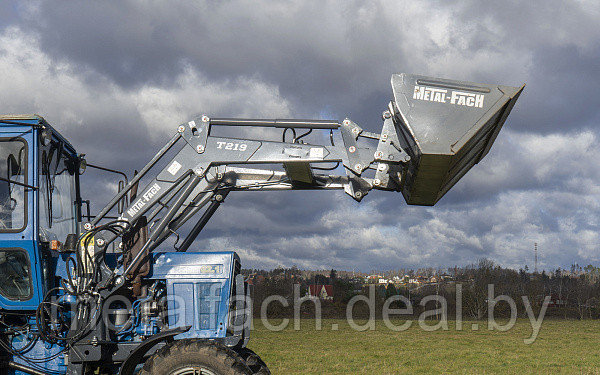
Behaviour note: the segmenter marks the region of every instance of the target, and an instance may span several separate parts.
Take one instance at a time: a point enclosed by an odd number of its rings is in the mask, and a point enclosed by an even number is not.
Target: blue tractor
[[[131,180],[122,180],[117,195],[96,215],[91,216],[89,201],[83,200],[79,182],[87,167],[119,172],[88,163],[65,138],[39,115],[0,115],[0,374],[102,374],[187,375],[270,374],[266,364],[248,347],[252,310],[249,288],[241,274],[241,260],[235,252],[188,252],[214,213],[231,191],[307,190],[340,189],[359,202],[371,189],[402,192],[408,204],[433,205],[477,162],[486,155],[523,88],[485,85],[402,74],[392,76],[394,99],[382,114],[383,126],[380,134],[366,131],[350,120],[276,120],[197,117],[176,127],[173,137]],[[216,136],[214,130],[220,127],[263,127],[280,129],[283,133],[282,141]],[[306,142],[313,131],[325,132],[326,145]]]

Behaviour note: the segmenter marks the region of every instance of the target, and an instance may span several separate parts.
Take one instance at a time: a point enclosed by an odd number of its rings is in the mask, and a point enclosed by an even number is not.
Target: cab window
[[[13,183],[15,182],[23,184],[27,184],[27,147],[25,141],[21,140],[8,139],[0,140],[0,178],[0,215],[0,232],[18,232],[23,230],[26,225],[26,199],[27,189],[23,186]]]
[[[53,142],[51,146],[42,148],[40,158],[41,163],[40,190],[40,239],[45,242],[53,240],[65,241],[68,234],[77,233],[76,204],[75,163],[74,158],[64,151],[61,144]]]
[[[26,251],[19,249],[0,249],[0,295],[12,300],[25,300],[30,298],[32,294],[32,283],[30,271],[30,264]]]

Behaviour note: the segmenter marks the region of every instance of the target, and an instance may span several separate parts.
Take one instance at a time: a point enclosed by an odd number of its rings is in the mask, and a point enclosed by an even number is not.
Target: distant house
[[[553,294],[552,293],[551,298],[548,304],[548,307],[566,307],[568,303],[568,301],[563,297],[562,299],[559,295],[555,294]]]
[[[331,285],[318,285],[312,284],[314,285],[309,285],[309,296],[320,299],[327,300],[333,300],[333,286]]]
[[[264,283],[266,278],[262,275],[254,273],[248,276],[247,281],[249,285],[260,285]]]
[[[368,284],[376,284],[380,283],[380,280],[384,278],[383,276],[375,274],[371,275],[370,275],[365,278],[365,283]]]

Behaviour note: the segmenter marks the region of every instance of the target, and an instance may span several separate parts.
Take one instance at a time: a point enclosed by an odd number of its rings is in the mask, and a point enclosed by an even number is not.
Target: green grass
[[[323,320],[323,330],[317,331],[313,320],[301,320],[301,330],[295,331],[292,324],[281,332],[271,332],[262,325],[259,319],[255,319],[255,326],[249,346],[261,356],[274,374],[486,374],[600,374],[600,321],[575,321],[545,320],[537,340],[531,345],[524,344],[523,340],[531,335],[532,330],[528,320],[519,320],[513,329],[506,332],[488,331],[486,322],[463,322],[463,331],[457,331],[453,321],[449,322],[449,331],[425,332],[414,321],[411,328],[402,332],[394,332],[386,328],[382,321],[377,321],[376,330],[360,332],[352,330],[344,320]],[[471,328],[473,323],[479,323],[479,330],[474,332]],[[339,330],[333,332],[331,324],[338,324]]]

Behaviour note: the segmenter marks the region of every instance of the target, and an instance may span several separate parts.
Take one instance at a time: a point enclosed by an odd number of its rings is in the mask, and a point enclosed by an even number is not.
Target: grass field
[[[472,322],[463,322],[463,331],[457,331],[453,321],[449,322],[449,330],[430,332],[422,331],[415,321],[409,330],[401,332],[389,331],[381,321],[377,321],[375,331],[356,332],[343,320],[324,320],[321,332],[316,330],[313,320],[301,320],[301,330],[295,331],[292,325],[281,332],[271,332],[262,325],[259,319],[255,319],[255,328],[249,347],[258,353],[266,362],[274,375],[286,374],[448,374],[600,374],[600,321],[571,321],[545,320],[537,339],[532,345],[525,345],[523,340],[531,335],[532,329],[528,320],[519,320],[513,329],[506,332],[488,331],[485,321],[478,322],[480,330],[472,331]],[[336,331],[331,330],[334,323],[340,328]]]

